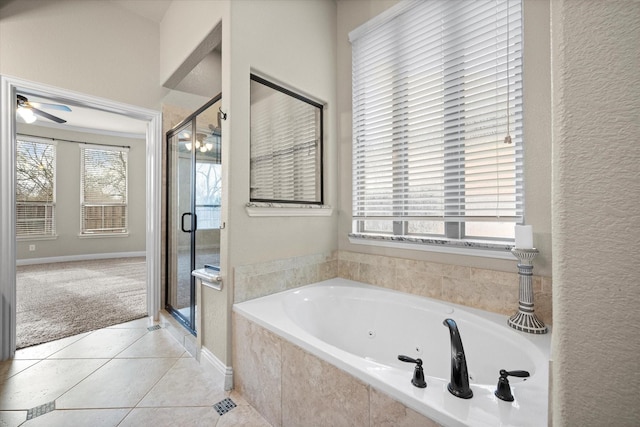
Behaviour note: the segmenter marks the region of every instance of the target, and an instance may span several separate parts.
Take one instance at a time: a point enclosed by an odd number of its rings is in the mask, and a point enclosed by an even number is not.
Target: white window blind
[[[513,238],[513,223],[523,219],[522,134],[522,30],[520,1],[464,1],[429,0],[403,2],[350,34],[352,46],[353,120],[353,213],[355,234],[382,234],[406,236],[438,236],[450,239],[508,240]]]
[[[322,203],[322,197],[322,146],[322,106],[305,98],[298,96],[252,75],[251,88],[251,138],[250,143],[251,153],[250,196],[252,201],[304,203]]]
[[[16,236],[21,238],[51,236],[55,236],[55,142],[48,140],[18,135],[16,147]]]
[[[127,178],[128,168],[128,148],[118,147],[81,145],[81,234],[127,233],[128,215]]]

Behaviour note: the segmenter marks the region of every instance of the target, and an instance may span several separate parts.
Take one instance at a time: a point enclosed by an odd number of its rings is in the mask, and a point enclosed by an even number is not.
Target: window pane
[[[421,2],[401,2],[379,17],[352,32],[353,122],[353,203],[354,233],[374,233],[383,227],[361,226],[374,220],[387,223],[386,229],[397,235],[441,235],[449,239],[513,239],[513,223],[523,219],[522,62],[522,35],[521,2],[517,0],[462,2],[433,0]],[[485,224],[493,222],[510,224],[478,228],[476,223]],[[474,221],[470,228],[464,226],[468,221]]]
[[[198,229],[211,229],[220,228],[221,190],[221,164],[202,161],[196,161],[196,212],[198,223]]]
[[[128,151],[123,148],[109,148],[101,149],[85,146],[81,148],[82,168],[81,184],[82,204],[81,212],[82,220],[82,234],[109,233],[127,233],[127,163]]]
[[[515,228],[513,222],[468,222],[465,223],[465,230],[467,237],[483,239],[484,238],[507,239],[514,239]]]
[[[55,235],[55,145],[50,142],[42,142],[18,135],[16,149],[16,233],[17,237],[34,236],[50,236]]]
[[[422,235],[443,236],[445,232],[444,227],[444,221],[408,221],[407,228],[408,234],[413,235]]]

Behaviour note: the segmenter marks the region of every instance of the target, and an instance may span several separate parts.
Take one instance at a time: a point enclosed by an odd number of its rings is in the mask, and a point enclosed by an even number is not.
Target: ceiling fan
[[[28,123],[32,123],[36,119],[35,114],[58,123],[66,123],[66,120],[53,115],[42,110],[39,108],[44,108],[70,112],[71,110],[67,105],[57,104],[34,102],[30,102],[24,95],[17,94],[17,113]]]

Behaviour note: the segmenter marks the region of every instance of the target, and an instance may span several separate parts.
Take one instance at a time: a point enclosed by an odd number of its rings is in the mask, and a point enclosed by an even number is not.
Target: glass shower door
[[[167,262],[167,307],[190,331],[195,332],[195,310],[193,282],[191,275],[192,267],[194,263],[193,234],[196,227],[196,218],[192,209],[192,191],[193,185],[192,150],[189,145],[193,131],[191,123],[187,123],[169,138],[168,157],[168,194],[167,237],[168,241]]]
[[[167,133],[167,244],[166,307],[169,312],[194,334],[196,334],[196,281],[190,272],[209,266],[219,267],[220,250],[221,167],[221,138],[218,111],[220,104],[220,96],[212,100],[187,119],[175,129]]]

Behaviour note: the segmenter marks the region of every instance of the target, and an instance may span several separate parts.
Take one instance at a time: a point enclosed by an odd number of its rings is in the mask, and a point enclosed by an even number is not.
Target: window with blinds
[[[522,14],[520,1],[464,1],[429,0],[402,2],[351,33],[353,97],[353,236],[398,236],[429,243],[432,238],[440,245],[447,242],[485,241],[508,242],[514,238],[514,224],[523,220],[522,85]]]
[[[322,204],[322,169],[323,109],[322,105],[265,80],[255,75],[251,75],[251,112],[250,159],[250,200],[256,202],[268,202]]]
[[[127,233],[128,217],[127,184],[128,162],[127,163],[128,149],[121,147],[82,145],[81,150],[81,234],[87,235],[94,234],[116,234]]]
[[[55,161],[56,147],[54,141],[18,135],[16,146],[16,234],[18,238],[40,237],[55,236]]]

